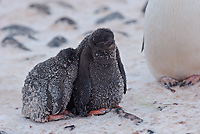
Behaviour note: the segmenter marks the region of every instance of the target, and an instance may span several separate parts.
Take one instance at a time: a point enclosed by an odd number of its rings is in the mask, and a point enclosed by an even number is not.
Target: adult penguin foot
[[[166,88],[170,90],[170,91],[174,93],[175,92],[177,92],[173,89],[172,88],[172,87],[179,85],[179,81],[173,78],[166,76],[164,77],[162,77],[161,80],[161,84]]]
[[[170,88],[174,86],[177,86],[179,83],[179,81],[173,78],[166,76],[164,77],[162,77],[161,80],[162,85],[164,85],[166,87],[170,87]]]
[[[185,80],[184,79],[180,85],[180,87],[188,86],[193,85],[198,82],[200,81],[200,75],[195,75],[191,76]]]

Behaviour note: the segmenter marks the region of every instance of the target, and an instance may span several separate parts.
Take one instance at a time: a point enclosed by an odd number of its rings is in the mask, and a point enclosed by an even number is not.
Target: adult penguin
[[[168,88],[178,85],[183,86],[188,86],[194,84],[200,80],[200,37],[199,39],[200,31],[200,24],[198,20],[200,20],[200,1],[198,0],[149,0],[145,16],[144,44],[143,48],[145,52],[147,63],[152,73],[155,77],[159,81]]]
[[[91,34],[86,37],[77,48],[77,54],[80,59],[78,67],[78,74],[74,84],[73,94],[71,100],[71,106],[69,103],[68,107],[71,111],[77,115],[81,116],[85,116],[95,114],[102,114],[106,112],[106,109],[116,108],[121,101],[122,97],[126,92],[126,77],[122,62],[121,61],[119,52],[117,47],[115,43],[114,36],[113,32],[109,29],[105,28],[101,28],[96,30]]]

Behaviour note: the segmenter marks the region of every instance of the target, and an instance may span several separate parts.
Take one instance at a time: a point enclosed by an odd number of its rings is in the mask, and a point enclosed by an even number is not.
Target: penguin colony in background
[[[72,115],[87,116],[89,112],[100,109],[100,114],[106,113],[106,109],[116,108],[122,99],[122,95],[126,93],[126,77],[123,65],[121,61],[119,51],[115,43],[113,32],[109,29],[101,28],[95,31],[84,39],[76,49],[69,48],[60,51],[57,56],[51,58],[37,65],[31,70],[26,78],[22,92],[23,96],[22,101],[23,102],[22,113],[25,117],[37,122],[44,122],[54,120],[65,119]]]

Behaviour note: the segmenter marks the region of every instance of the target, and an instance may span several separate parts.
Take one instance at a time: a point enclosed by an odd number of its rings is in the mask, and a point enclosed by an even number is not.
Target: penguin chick
[[[22,113],[24,116],[29,118],[34,121],[39,122],[45,122],[51,120],[57,120],[55,115],[62,113],[62,115],[58,116],[60,118],[66,118],[69,116],[63,114],[64,111],[71,97],[73,87],[73,83],[77,76],[77,69],[78,61],[75,55],[75,50],[71,48],[66,49],[62,50],[57,54],[57,56],[51,58],[43,62],[38,64],[31,70],[26,78],[22,92],[23,96],[22,101],[23,105],[22,109]]]
[[[77,55],[80,58],[78,66],[78,72],[77,79],[75,80],[72,98],[70,102],[72,104],[67,108],[74,113],[80,116],[85,116],[92,110],[96,110],[100,109],[100,114],[106,112],[105,110],[108,109],[115,108],[120,102],[122,98],[123,93],[125,94],[127,89],[126,88],[126,77],[122,62],[121,61],[118,49],[115,43],[114,36],[113,32],[109,29],[104,28],[100,28],[95,31],[86,37],[77,48]]]
[[[159,81],[168,88],[179,84],[181,86],[192,85],[200,80],[200,52],[199,54],[200,48],[200,37],[199,39],[200,31],[200,23],[196,20],[200,20],[200,1],[196,0],[149,0],[148,3],[145,15],[145,19],[144,42],[145,46],[144,49],[148,66],[150,70],[155,77]]]

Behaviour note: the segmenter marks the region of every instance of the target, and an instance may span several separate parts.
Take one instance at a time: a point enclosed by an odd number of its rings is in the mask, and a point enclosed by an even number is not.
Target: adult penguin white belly
[[[161,83],[167,87],[171,87],[180,84],[180,86],[192,85],[200,80],[200,18],[200,0],[149,0],[145,15],[144,45],[144,49],[147,62],[148,66],[150,70],[157,80],[161,81]]]

